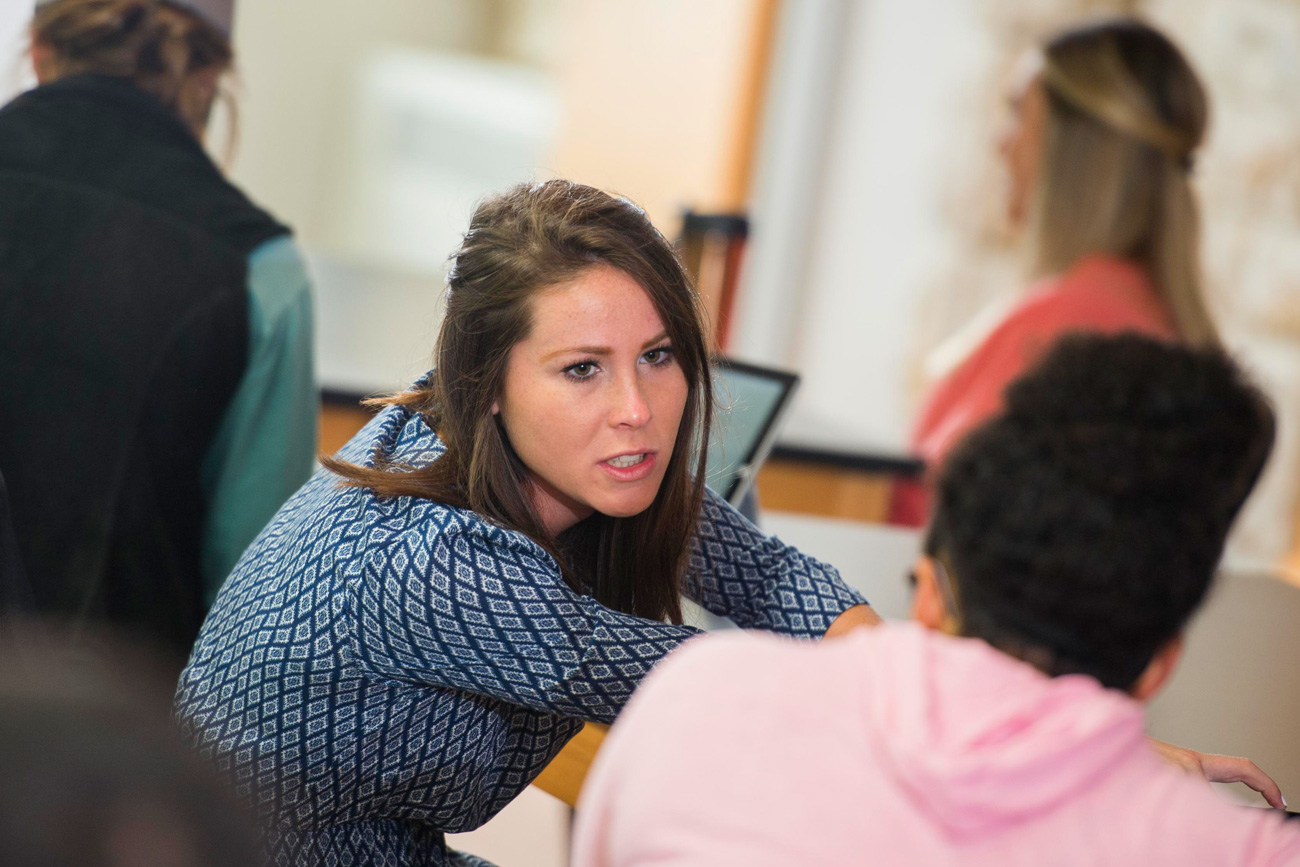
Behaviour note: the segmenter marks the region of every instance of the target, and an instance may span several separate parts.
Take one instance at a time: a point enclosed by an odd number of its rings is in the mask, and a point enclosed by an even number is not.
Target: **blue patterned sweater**
[[[215,600],[178,687],[177,716],[188,737],[261,809],[269,826],[272,857],[281,865],[442,865],[464,862],[446,849],[442,833],[469,830],[484,823],[518,795],[587,720],[611,722],[654,663],[698,630],[621,614],[569,589],[552,557],[525,535],[500,528],[474,513],[415,498],[379,499],[367,490],[340,487],[336,476],[321,470],[290,499],[242,557]],[[697,603],[741,626],[817,638],[843,610],[864,600],[833,569],[767,536],[715,496],[709,495],[692,553],[686,591]],[[341,458],[372,467],[375,447],[395,461],[417,467],[437,459],[444,447],[419,414],[389,406],[340,451]]]

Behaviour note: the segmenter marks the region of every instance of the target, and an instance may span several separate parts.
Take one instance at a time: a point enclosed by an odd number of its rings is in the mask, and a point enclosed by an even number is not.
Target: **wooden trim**
[[[848,470],[831,466],[775,460],[768,460],[760,470],[757,479],[760,507],[765,510],[798,513],[873,523],[887,522],[891,501],[893,480],[889,476]]]
[[[322,400],[318,424],[319,450],[322,455],[333,455],[372,418],[373,413],[355,403],[345,403]]]
[[[752,36],[749,43],[740,95],[738,100],[739,110],[735,126],[734,154],[724,184],[724,193],[727,203],[738,211],[746,209],[750,194],[766,88],[775,40],[780,0],[758,0],[758,7],[754,13]]]

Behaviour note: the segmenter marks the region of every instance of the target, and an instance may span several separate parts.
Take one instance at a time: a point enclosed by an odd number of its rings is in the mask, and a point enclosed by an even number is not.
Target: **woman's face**
[[[1007,166],[1008,179],[1007,217],[1014,228],[1023,225],[1039,178],[1048,108],[1046,93],[1041,81],[1041,58],[1036,52],[1024,56],[1016,66],[1009,97],[1010,112],[998,139],[998,149]]]
[[[557,535],[595,512],[624,518],[645,511],[655,498],[672,454],[688,393],[687,380],[678,363],[662,321],[646,292],[625,272],[597,264],[566,284],[543,290],[532,301],[530,334],[510,350],[502,396],[495,405],[511,444],[531,474],[533,504],[549,533]]]

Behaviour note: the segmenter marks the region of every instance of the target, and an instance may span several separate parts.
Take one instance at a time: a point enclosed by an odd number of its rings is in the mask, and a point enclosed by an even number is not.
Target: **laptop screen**
[[[779,421],[788,407],[800,379],[794,374],[732,361],[722,358],[714,358],[715,413],[707,464],[707,484],[734,506],[744,497],[775,439]]]

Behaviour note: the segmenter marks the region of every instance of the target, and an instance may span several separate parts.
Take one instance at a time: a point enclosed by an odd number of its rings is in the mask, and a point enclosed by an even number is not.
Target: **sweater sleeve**
[[[742,628],[765,630],[796,637],[821,638],[837,616],[850,607],[868,601],[843,581],[837,570],[764,533],[713,492],[707,491],[698,532],[694,539],[685,593],[710,612],[730,619]]]
[[[290,236],[282,236],[258,246],[249,259],[249,355],[246,370],[203,462],[202,477],[207,509],[202,544],[202,567],[206,601],[210,603],[236,561],[284,501],[308,479],[314,467],[317,439],[318,398],[313,363],[313,305],[309,280],[300,252]]]
[[[385,554],[370,559],[360,579],[350,582],[349,597],[355,606],[356,644],[361,663],[388,678],[465,691],[537,710],[601,722],[611,723],[642,679],[663,656],[699,631],[619,613],[569,589],[554,561],[539,548],[498,528],[451,527],[443,515],[410,522],[385,540]]]

